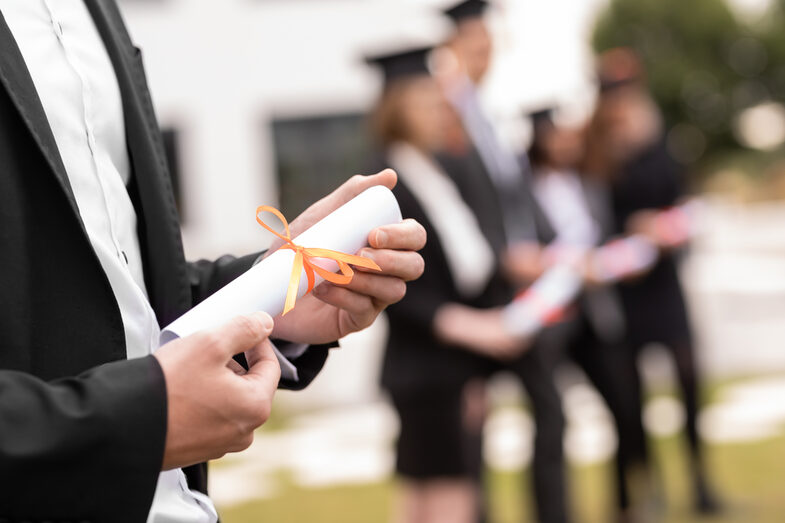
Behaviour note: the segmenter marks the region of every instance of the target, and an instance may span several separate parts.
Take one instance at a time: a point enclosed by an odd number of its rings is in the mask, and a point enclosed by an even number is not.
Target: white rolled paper
[[[567,264],[560,264],[549,269],[536,280],[525,292],[504,308],[503,313],[503,319],[506,330],[511,335],[522,338],[531,337],[547,326],[549,321],[557,314],[564,311],[574,300],[582,289],[582,278],[575,268]]]
[[[295,253],[289,249],[279,249],[209,297],[165,328],[161,334],[161,345],[180,337],[184,337],[199,331],[218,326],[237,316],[263,311],[274,317],[282,313],[290,280]],[[310,248],[323,248],[350,254],[354,254],[367,245],[368,236],[373,229],[386,225],[399,223],[402,219],[397,200],[390,190],[382,186],[376,186],[368,189],[321,220],[292,240],[295,244]],[[329,260],[318,259],[313,261],[328,270],[337,270],[337,264]],[[298,298],[307,292],[307,279],[304,270],[301,276]],[[324,280],[316,274],[316,285]]]
[[[647,238],[641,235],[632,235],[608,243],[597,249],[593,260],[595,276],[599,282],[610,283],[618,281],[633,275],[645,272],[656,264],[659,258],[659,249]]]

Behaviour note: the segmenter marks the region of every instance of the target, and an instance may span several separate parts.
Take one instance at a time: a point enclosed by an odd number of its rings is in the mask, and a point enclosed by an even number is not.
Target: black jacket
[[[25,63],[2,15],[0,15],[0,521],[79,520],[118,522],[145,521],[162,462],[167,418],[166,388],[162,371],[153,356],[127,361],[122,320],[115,296],[87,237],[57,146]],[[186,263],[183,256],[179,226],[161,139],[147,87],[139,50],[133,46],[113,0],[85,0],[113,63],[121,90],[132,176],[128,189],[137,211],[147,290],[159,322],[163,327],[249,267],[259,253],[241,258],[225,257],[213,262]],[[312,378],[326,359],[327,348],[307,350],[299,388]],[[190,485],[203,490],[207,484],[204,465],[188,469]]]
[[[628,330],[634,345],[639,346],[653,342],[659,342],[668,345],[690,343],[691,331],[686,303],[680,284],[676,254],[665,252],[649,273],[638,279],[623,283],[619,286],[628,322]],[[614,178],[612,190],[613,206],[617,232],[624,232],[628,220],[635,212],[647,209],[659,209],[676,205],[685,193],[684,170],[669,153],[664,137],[657,141],[637,154],[621,168]]]
[[[421,254],[426,261],[425,271],[419,279],[408,284],[407,293],[403,300],[387,309],[390,325],[390,332],[382,370],[382,385],[392,394],[399,397],[422,394],[427,391],[458,390],[471,377],[488,375],[499,367],[497,363],[461,348],[446,345],[435,337],[432,324],[436,311],[445,303],[459,303],[478,308],[491,308],[509,303],[513,296],[512,289],[503,277],[497,266],[484,291],[476,298],[468,300],[461,296],[452,277],[437,233],[420,205],[403,180],[399,180],[394,192],[404,217],[415,219],[424,226],[429,239]],[[472,200],[466,203],[473,209],[481,229],[496,254],[499,241],[503,241],[500,215],[486,220],[487,214],[476,208]],[[440,157],[439,161],[445,169],[453,169],[449,176],[464,180],[464,171],[458,171],[460,163],[451,163]],[[461,190],[463,183],[456,183]]]

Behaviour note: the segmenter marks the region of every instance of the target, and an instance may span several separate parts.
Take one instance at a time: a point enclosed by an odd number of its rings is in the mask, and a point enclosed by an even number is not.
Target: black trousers
[[[542,335],[537,344],[522,357],[510,364],[508,369],[519,377],[530,398],[536,431],[533,449],[532,475],[536,513],[536,520],[542,523],[564,523],[570,520],[567,498],[566,466],[563,446],[565,423],[560,396],[554,382],[555,355],[549,343],[543,343]]]
[[[575,336],[569,345],[568,355],[583,371],[604,400],[612,416],[618,439],[618,446],[615,458],[615,467],[617,506],[622,509],[627,508],[630,503],[629,488],[632,474],[636,469],[640,470],[648,467],[648,457],[646,436],[642,421],[642,403],[640,379],[636,364],[636,351],[623,339],[612,342],[601,339],[586,320],[581,320]]]

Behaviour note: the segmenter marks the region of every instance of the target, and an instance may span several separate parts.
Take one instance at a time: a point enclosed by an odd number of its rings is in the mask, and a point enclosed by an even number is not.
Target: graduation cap
[[[366,63],[379,67],[382,71],[384,75],[384,83],[388,84],[393,81],[399,79],[413,76],[430,75],[430,71],[428,65],[428,57],[433,48],[429,46],[425,47],[411,47],[373,56],[366,57]]]
[[[475,18],[483,16],[486,10],[490,6],[489,2],[482,0],[465,0],[444,10],[443,13],[453,20],[456,24],[464,20],[471,18]]]

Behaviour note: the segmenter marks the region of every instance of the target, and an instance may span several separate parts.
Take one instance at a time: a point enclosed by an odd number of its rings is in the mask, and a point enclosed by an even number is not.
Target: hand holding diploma
[[[424,269],[424,261],[417,251],[424,247],[426,239],[425,229],[414,220],[404,220],[399,223],[384,225],[371,230],[367,237],[368,246],[361,249],[358,254],[375,262],[381,270],[375,271],[358,268],[349,284],[337,285],[325,281],[315,287],[313,292],[298,300],[297,306],[284,316],[276,316],[273,336],[295,342],[313,344],[330,342],[365,328],[371,324],[385,307],[402,299],[406,291],[406,282],[419,278]],[[370,177],[355,176],[332,193],[309,208],[290,225],[292,235],[298,234],[369,188],[379,184],[392,190],[397,181],[397,175],[389,169]]]
[[[627,221],[627,232],[632,235],[638,235],[646,237],[649,241],[661,249],[666,250],[676,249],[685,245],[699,232],[700,216],[702,210],[699,200],[689,200],[679,205],[662,209],[641,210],[633,214]]]
[[[307,210],[290,225],[290,232],[296,243],[305,247],[321,247],[345,252],[352,249],[375,262],[381,271],[357,269],[348,285],[320,283],[306,296],[307,278],[301,277],[296,307],[282,316],[295,253],[278,242],[264,260],[164,329],[161,348],[155,353],[167,382],[168,426],[163,468],[175,468],[219,457],[225,453],[242,450],[251,444],[254,429],[266,421],[282,370],[268,338],[273,337],[309,344],[333,341],[369,325],[387,305],[401,299],[406,291],[406,282],[421,276],[425,262],[415,251],[425,246],[425,229],[413,220],[402,220],[395,199],[389,191],[398,179],[393,171],[387,170],[373,176],[356,176]],[[244,352],[249,366],[247,372],[234,364],[231,356]],[[316,260],[324,269],[335,270],[334,262]],[[333,225],[344,227],[331,231]]]
[[[380,267],[380,271],[357,269],[350,283],[342,286],[324,282],[316,286],[313,292],[300,299],[296,307],[284,316],[276,316],[273,336],[295,342],[312,344],[329,342],[365,328],[370,325],[385,307],[402,299],[406,291],[406,282],[418,278],[424,270],[424,261],[417,251],[424,247],[426,239],[425,229],[412,219],[374,228],[367,237],[368,246],[356,253],[373,261]],[[298,235],[369,188],[378,185],[392,189],[397,182],[397,175],[389,169],[373,176],[355,176],[329,195],[313,205],[295,220],[290,227],[292,235]]]
[[[376,175],[353,177],[331,194],[312,206],[293,222],[261,262],[208,298],[163,330],[162,343],[223,323],[235,316],[262,310],[276,318],[273,337],[297,343],[314,344],[331,342],[368,326],[386,306],[401,299],[406,291],[405,282],[420,277],[425,263],[416,251],[425,245],[425,232],[422,226],[411,220],[401,221],[400,211],[390,190],[397,181],[396,174],[389,169]],[[358,254],[373,262],[368,270],[358,267],[348,282],[345,277],[340,284],[320,283],[321,277],[339,268],[331,258],[346,258],[341,252],[349,255]],[[297,270],[305,261],[318,274],[312,275]],[[336,251],[322,259],[319,252]],[[347,266],[343,266],[349,275],[353,271]],[[261,224],[266,218],[257,217]],[[297,305],[289,311],[295,300]],[[313,292],[307,292],[315,284]]]
[[[507,332],[511,335],[522,338],[529,338],[535,335],[544,328],[559,322],[564,318],[565,312],[575,299],[582,289],[583,281],[581,273],[571,264],[558,264],[549,269],[528,288],[524,291],[504,309],[504,325]]]

